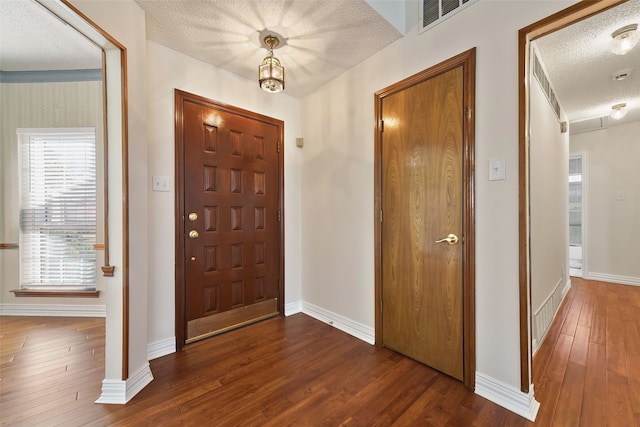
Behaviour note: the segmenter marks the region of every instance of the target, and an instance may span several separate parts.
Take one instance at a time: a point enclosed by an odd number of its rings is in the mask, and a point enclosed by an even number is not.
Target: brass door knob
[[[455,234],[451,233],[450,234],[446,236],[447,237],[434,241],[437,243],[446,242],[450,245],[454,245],[458,243],[459,239],[458,238]]]
[[[199,237],[199,233],[195,230],[191,230],[189,233],[189,237],[192,239],[195,239]]]
[[[191,221],[195,221],[199,218],[198,217],[197,213],[193,212],[191,212],[190,214],[189,212],[188,219]]]

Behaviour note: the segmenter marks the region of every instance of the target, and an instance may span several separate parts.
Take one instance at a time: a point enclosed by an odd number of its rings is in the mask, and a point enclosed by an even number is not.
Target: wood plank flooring
[[[542,405],[535,425],[548,426],[591,426],[595,427],[614,426],[640,426],[640,287],[622,285],[572,278],[572,286],[534,359],[534,373],[535,395]]]
[[[187,346],[185,351],[150,361],[155,380],[126,405],[101,405],[92,403],[100,396],[100,384],[104,376],[104,319],[83,319],[0,317],[0,421],[2,425],[63,426],[171,426],[175,425],[250,426],[461,426],[640,426],[640,288],[572,279],[573,285],[533,362],[536,395],[542,406],[534,424],[466,390],[461,383],[387,349],[374,347],[303,314],[269,320]]]

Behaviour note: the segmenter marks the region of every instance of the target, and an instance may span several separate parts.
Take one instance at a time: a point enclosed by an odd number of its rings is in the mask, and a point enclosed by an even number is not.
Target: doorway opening
[[[529,114],[529,96],[528,79],[530,43],[537,39],[607,10],[626,0],[609,0],[598,2],[581,2],[519,30],[518,84],[519,110],[519,161],[519,242],[520,344],[521,390],[528,394],[532,381],[532,336],[531,327],[532,323],[531,290],[531,252],[530,243],[531,239],[530,218],[530,196],[529,133],[530,129]]]
[[[584,168],[583,155],[570,156],[569,163],[569,177],[568,181],[569,189],[569,268],[570,276],[579,277],[583,277],[584,249],[584,230],[583,226],[584,222],[584,184],[585,172]]]

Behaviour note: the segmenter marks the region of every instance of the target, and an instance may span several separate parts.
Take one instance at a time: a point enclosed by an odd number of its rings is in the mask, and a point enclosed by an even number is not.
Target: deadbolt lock
[[[199,218],[198,217],[197,213],[193,212],[188,215],[188,219],[191,221],[195,221]]]

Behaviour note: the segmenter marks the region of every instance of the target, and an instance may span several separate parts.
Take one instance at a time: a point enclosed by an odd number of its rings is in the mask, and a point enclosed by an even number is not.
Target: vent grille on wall
[[[608,117],[606,116],[584,120],[571,122],[570,125],[570,135],[598,130],[604,129],[608,129]]]
[[[422,0],[421,5],[420,33],[441,22],[470,5],[478,0]]]
[[[533,55],[533,72],[548,100],[556,116],[560,121],[561,111],[560,106],[553,89],[549,81],[542,65],[537,55]]]

